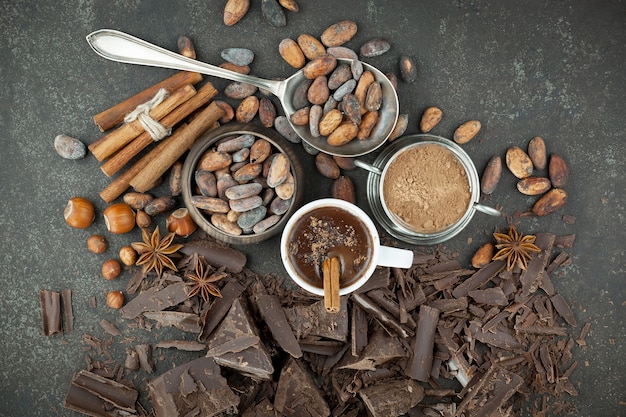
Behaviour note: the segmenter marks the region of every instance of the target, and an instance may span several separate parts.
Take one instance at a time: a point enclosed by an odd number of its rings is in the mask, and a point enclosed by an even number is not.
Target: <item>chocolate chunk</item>
[[[414,332],[402,325],[394,318],[391,315],[384,311],[374,303],[364,294],[353,293],[352,298],[356,304],[360,306],[364,310],[376,318],[380,324],[394,331],[404,338],[412,336]]]
[[[347,341],[348,331],[349,325],[347,309],[347,297],[340,297],[340,313],[329,313],[326,311],[322,300],[309,305],[297,305],[293,307],[285,309],[285,314],[297,339],[301,339],[310,336],[318,336],[340,341],[344,342]]]
[[[73,331],[74,323],[74,317],[72,305],[72,292],[70,289],[62,290],[61,296],[63,304],[64,317],[65,321],[65,331],[69,332]]]
[[[46,290],[40,290],[39,294],[40,296],[40,301],[43,332],[45,336],[50,336],[56,333],[62,333],[61,305],[60,294],[57,292]]]
[[[255,297],[256,305],[263,319],[269,328],[275,340],[285,352],[289,353],[292,357],[297,358],[302,357],[302,351],[293,333],[277,296],[261,294]]]
[[[136,410],[135,406],[138,396],[138,392],[134,389],[112,380],[103,377],[88,371],[80,370],[73,378],[65,398],[64,407],[82,413],[93,416],[110,416],[125,411],[134,414]]]
[[[433,358],[434,340],[440,312],[438,309],[430,307],[426,305],[422,305],[419,311],[417,329],[415,336],[413,348],[413,354],[407,368],[407,375],[419,381],[426,382],[430,381],[430,375],[433,364]]]
[[[135,351],[137,352],[140,366],[143,371],[147,373],[153,373],[155,370],[154,364],[152,360],[152,355],[151,346],[148,344],[139,344],[135,346]]]
[[[222,297],[215,300],[211,305],[203,314],[201,318],[201,331],[198,337],[199,342],[205,342],[219,324],[231,307],[235,299],[241,295],[245,288],[241,283],[235,280],[230,280],[221,290]]]
[[[501,306],[505,306],[508,304],[508,300],[502,289],[499,287],[495,287],[482,290],[477,290],[469,291],[468,294],[475,302],[482,304]]]
[[[143,313],[143,316],[148,319],[157,321],[162,327],[172,326],[184,331],[198,334],[201,328],[200,327],[199,318],[197,314],[181,312],[179,311],[152,311]]]
[[[493,261],[488,264],[479,270],[455,288],[452,293],[455,298],[459,298],[468,295],[469,291],[476,289],[488,282],[491,279],[496,276],[505,265],[503,260],[496,261]]]
[[[207,345],[209,352],[227,343],[232,343],[233,348],[228,351],[214,357],[216,363],[233,369],[244,375],[256,379],[270,379],[274,371],[270,355],[265,346],[258,337],[258,330],[242,301],[240,297],[234,301],[232,306],[220,325],[208,341]],[[258,343],[250,345],[250,337],[257,337]],[[239,348],[238,344],[245,345]]]
[[[128,319],[132,319],[147,311],[160,311],[179,304],[187,299],[188,295],[186,289],[188,285],[184,282],[176,282],[163,288],[153,287],[141,293],[125,305],[120,310],[122,317]]]
[[[213,416],[228,411],[236,411],[239,402],[239,398],[228,385],[226,379],[221,376],[219,367],[212,358],[202,357],[170,370],[149,382],[150,393],[156,417],[173,417],[193,415]]]
[[[357,305],[353,305],[351,312],[351,354],[354,356],[359,356],[368,343],[368,319],[366,313],[359,307]]]
[[[99,323],[101,327],[102,327],[104,331],[113,336],[121,336],[122,334],[120,330],[115,326],[115,324],[105,319],[101,319]]]
[[[485,374],[475,381],[468,393],[457,408],[457,415],[462,415],[465,410],[469,410],[469,415],[478,417],[499,415],[496,414],[501,407],[505,406],[506,401],[523,385],[523,378],[516,374],[500,367],[492,366]]]
[[[226,271],[237,273],[241,272],[246,264],[247,258],[245,254],[235,249],[219,245],[209,241],[200,239],[185,243],[184,247],[180,249],[180,252],[186,255],[191,255],[195,252],[204,257],[209,264],[216,267],[226,267]]]
[[[560,294],[555,294],[550,300],[552,304],[561,317],[570,325],[575,327],[577,323],[574,315],[572,311],[564,297]]]
[[[287,417],[300,417],[304,416],[317,417],[325,417],[330,415],[330,410],[326,401],[318,389],[316,384],[311,376],[301,364],[296,360],[291,357],[281,372],[276,391],[274,404],[277,411]]]
[[[482,332],[480,325],[475,322],[471,322],[469,326],[469,331],[472,337],[481,342],[486,344],[508,350],[520,349],[524,347],[512,334],[500,328],[492,330],[488,332]]]
[[[408,356],[399,339],[395,336],[391,336],[379,325],[372,335],[367,345],[360,356],[356,357],[350,354],[345,355],[337,366],[337,369],[374,370],[381,365],[395,359]]]
[[[521,296],[523,297],[535,292],[540,286],[543,274],[548,263],[549,262],[555,238],[555,234],[545,233],[538,233],[536,236],[535,245],[542,251],[533,255],[528,263],[527,269],[521,273],[520,280],[522,287]]]
[[[411,379],[407,378],[386,381],[361,389],[358,393],[368,410],[368,414],[374,417],[398,416],[406,413],[418,404],[425,396],[423,387]]]

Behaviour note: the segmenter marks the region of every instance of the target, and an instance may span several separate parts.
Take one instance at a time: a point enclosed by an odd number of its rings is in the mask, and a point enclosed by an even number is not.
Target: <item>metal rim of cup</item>
[[[359,207],[343,200],[331,198],[325,198],[314,200],[300,207],[288,220],[282,232],[280,244],[281,259],[285,268],[292,279],[298,286],[314,294],[322,296],[324,295],[323,287],[318,287],[311,284],[299,276],[291,265],[288,246],[289,246],[291,232],[296,222],[310,212],[321,207],[336,207],[355,215],[365,226],[371,236],[373,244],[371,258],[367,267],[359,278],[354,281],[351,285],[340,288],[340,296],[346,295],[356,290],[366,283],[376,268],[376,260],[379,255],[380,239],[377,228],[371,218]]]

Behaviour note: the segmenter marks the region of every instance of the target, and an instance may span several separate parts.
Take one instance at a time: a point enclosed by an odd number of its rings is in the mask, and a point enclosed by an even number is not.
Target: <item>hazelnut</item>
[[[83,229],[89,227],[95,219],[95,210],[93,204],[87,199],[80,197],[73,197],[68,202],[64,211],[64,217],[67,224],[71,227]]]
[[[112,291],[107,294],[106,301],[107,306],[111,308],[117,309],[121,308],[124,304],[124,296],[122,292],[120,291]]]
[[[127,203],[117,203],[111,205],[105,209],[103,213],[106,226],[109,231],[114,234],[123,234],[132,230],[135,225],[135,214],[132,208]]]
[[[104,252],[108,246],[106,239],[100,235],[94,234],[87,239],[87,246],[90,251],[95,254],[99,254]]]
[[[137,259],[137,252],[130,246],[123,246],[119,251],[119,255],[120,259],[124,265],[129,266],[130,266],[134,265]]]
[[[171,213],[166,220],[166,227],[168,231],[182,237],[186,237],[192,234],[196,230],[197,226],[190,214],[187,208],[179,208]]]
[[[121,272],[121,266],[119,262],[115,259],[107,259],[102,265],[101,272],[104,279],[108,280],[112,280],[116,278]]]
[[[142,210],[138,210],[136,214],[136,224],[141,228],[146,228],[150,226],[152,222],[152,220],[151,216],[146,213],[146,212]]]

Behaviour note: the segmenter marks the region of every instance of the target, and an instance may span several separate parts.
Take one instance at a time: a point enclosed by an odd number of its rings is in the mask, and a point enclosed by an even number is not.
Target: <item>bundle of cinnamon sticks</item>
[[[108,203],[112,202],[131,186],[138,192],[147,192],[157,181],[193,144],[206,131],[219,125],[218,121],[225,112],[214,102],[210,101],[219,93],[209,81],[197,89],[193,86],[202,81],[202,74],[189,72],[180,72],[111,107],[94,116],[94,121],[101,131],[107,133],[87,147],[98,161],[102,162],[101,169],[109,178],[119,174],[100,194],[101,198]],[[141,105],[151,100],[162,89],[167,90],[167,97],[148,112],[149,117],[171,131],[170,135],[162,139],[154,139],[138,119],[131,122],[123,123],[125,116]],[[156,144],[139,159],[127,168],[124,172],[119,173],[126,165],[152,144]],[[188,124],[184,120],[193,114],[193,118]]]

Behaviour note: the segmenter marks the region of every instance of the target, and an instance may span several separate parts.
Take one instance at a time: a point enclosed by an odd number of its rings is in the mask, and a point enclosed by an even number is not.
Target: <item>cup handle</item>
[[[403,249],[380,245],[379,250],[379,255],[377,261],[377,265],[380,266],[402,268],[406,269],[412,266],[414,254],[413,251]]]

